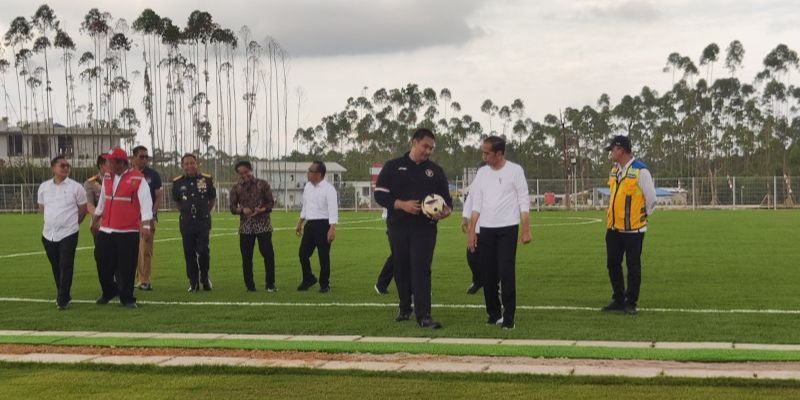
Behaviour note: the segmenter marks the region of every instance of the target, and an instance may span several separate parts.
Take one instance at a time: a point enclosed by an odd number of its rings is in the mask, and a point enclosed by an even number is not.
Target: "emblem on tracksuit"
[[[425,172],[426,176],[430,178],[433,177],[434,173],[433,170],[429,169],[426,169]]]

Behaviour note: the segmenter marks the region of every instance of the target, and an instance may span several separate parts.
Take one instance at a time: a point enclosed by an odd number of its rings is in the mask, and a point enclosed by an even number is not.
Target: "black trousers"
[[[389,244],[390,253],[385,261],[377,280],[376,286],[380,288],[388,288],[394,275],[393,255],[391,252],[391,241]],[[388,230],[387,232],[387,239],[388,237]]]
[[[488,228],[482,227],[478,239],[478,247],[480,251],[480,260],[484,285],[484,294],[487,313],[491,319],[498,319],[502,316],[505,324],[514,324],[516,301],[515,268],[519,225],[505,227],[495,228]],[[502,285],[502,294],[501,296],[498,284]]]
[[[474,252],[473,252],[468,249],[466,251],[466,256],[467,262],[472,274],[472,284],[483,286],[483,280],[481,272],[480,261],[480,248],[476,248]]]
[[[314,276],[311,267],[310,259],[316,247],[320,265],[320,271],[319,282],[321,287],[329,286],[330,280],[330,251],[331,245],[327,239],[327,234],[330,227],[328,220],[308,220],[305,224],[304,230],[299,250],[299,258],[302,270],[303,282],[310,282],[314,280]]]
[[[111,299],[118,295],[122,304],[136,303],[136,299],[133,295],[134,283],[137,265],[140,236],[139,232],[107,233],[101,231],[97,235],[95,243],[98,249],[101,267],[99,275],[103,298]]]
[[[258,240],[259,251],[264,261],[266,287],[270,287],[275,285],[275,257],[272,239],[272,232],[264,232],[259,234],[240,234],[240,249],[242,260],[244,283],[248,289],[256,289],[253,276],[253,258],[255,243]]]
[[[380,288],[386,288],[390,285],[394,275],[393,254],[390,254],[385,261],[383,266],[379,274],[376,285]]]
[[[102,273],[101,252],[99,246],[97,246],[97,235],[93,235],[93,241],[95,246],[93,252],[94,259],[96,264],[96,268],[98,275],[98,279],[101,280]]]
[[[412,308],[412,292],[413,294],[413,310],[418,321],[431,316],[431,268],[437,233],[437,226],[424,222],[412,222],[389,227],[389,235],[392,251],[395,275],[394,276],[399,298],[399,307],[401,312],[410,312]]]
[[[73,279],[74,265],[74,261],[79,234],[77,232],[56,242],[50,241],[42,237],[42,241],[47,256],[50,263],[57,290],[57,304],[63,306],[67,305],[71,300],[71,288]]]
[[[608,273],[613,292],[612,297],[615,302],[622,304],[623,302],[635,306],[637,305],[639,296],[641,281],[641,258],[644,236],[644,232],[624,233],[608,229],[606,235],[607,263]],[[625,257],[627,268],[627,291],[623,276],[622,265],[623,256]]]
[[[210,255],[209,240],[210,228],[201,228],[199,229],[181,229],[183,248],[185,263],[186,273],[191,285],[196,286],[201,282],[207,284],[209,281]]]

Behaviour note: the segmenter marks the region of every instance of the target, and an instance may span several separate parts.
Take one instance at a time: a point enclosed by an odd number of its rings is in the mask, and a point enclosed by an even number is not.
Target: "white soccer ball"
[[[429,194],[424,200],[422,206],[422,210],[423,214],[429,218],[431,218],[443,210],[445,206],[445,201],[443,197],[437,194]]]

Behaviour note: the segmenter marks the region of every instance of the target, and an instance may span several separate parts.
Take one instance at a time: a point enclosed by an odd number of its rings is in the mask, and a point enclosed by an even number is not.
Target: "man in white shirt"
[[[118,296],[122,305],[131,309],[138,308],[133,292],[139,249],[140,238],[147,241],[152,233],[152,199],[148,185],[142,173],[130,167],[127,154],[123,149],[116,147],[104,155],[110,165],[111,173],[104,174],[100,195],[92,222],[92,230],[96,235],[95,245],[99,248],[101,270],[99,275],[102,293],[95,303],[103,305]]]
[[[529,214],[530,204],[527,181],[520,166],[505,159],[505,140],[496,136],[490,136],[484,140],[481,148],[484,160],[489,168],[480,168],[471,186],[472,212],[468,236],[468,248],[473,251],[480,247],[482,273],[484,281],[484,294],[489,324],[499,324],[505,330],[515,329],[516,290],[515,279],[516,251],[520,225],[522,232],[518,240],[525,244],[532,240],[530,229]],[[480,235],[476,235],[480,220]],[[503,287],[500,294],[498,282]]]
[[[641,256],[644,236],[647,229],[647,218],[654,212],[656,204],[656,195],[654,183],[648,167],[640,160],[633,158],[631,140],[626,136],[620,135],[612,138],[605,150],[609,152],[609,157],[614,163],[608,181],[611,196],[607,215],[606,245],[607,251],[607,267],[613,293],[611,302],[601,310],[605,312],[622,312],[634,315],[638,313],[637,308],[641,279]],[[623,256],[627,265],[627,290],[623,278],[622,265]]]
[[[304,187],[301,213],[296,228],[296,236],[302,236],[299,252],[299,257],[302,268],[303,279],[297,291],[305,291],[318,282],[311,269],[310,258],[315,248],[317,249],[320,264],[319,293],[326,293],[330,291],[330,247],[335,238],[335,231],[338,220],[338,200],[335,188],[324,179],[326,172],[326,165],[321,161],[314,161],[309,167],[307,175],[308,181]]]
[[[71,300],[71,289],[74,267],[74,259],[78,240],[80,225],[87,213],[87,202],[86,193],[82,185],[69,178],[71,166],[64,156],[57,156],[51,160],[51,167],[53,178],[42,183],[39,187],[37,196],[39,211],[44,213],[44,223],[42,241],[49,261],[51,265],[57,291],[56,305],[58,310],[66,310]]]

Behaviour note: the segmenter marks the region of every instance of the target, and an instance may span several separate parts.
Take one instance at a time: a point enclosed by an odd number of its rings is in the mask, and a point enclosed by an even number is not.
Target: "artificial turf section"
[[[478,306],[474,308],[433,308],[433,313],[446,327],[438,331],[421,330],[412,323],[394,323],[395,288],[389,296],[378,295],[371,288],[388,251],[384,224],[377,212],[343,212],[332,254],[332,292],[325,294],[295,291],[301,275],[297,256],[299,241],[293,230],[297,213],[273,212],[274,239],[277,261],[278,293],[246,292],[242,280],[236,218],[226,213],[215,214],[211,243],[213,292],[188,293],[175,213],[162,213],[156,237],[155,251],[152,292],[136,292],[143,305],[139,310],[126,310],[112,303],[104,307],[75,302],[67,312],[56,312],[54,303],[0,301],[0,329],[308,334],[348,334],[378,336],[422,336],[661,341],[709,341],[771,343],[800,343],[800,319],[797,314],[728,312],[732,310],[800,310],[797,284],[800,280],[800,246],[796,245],[800,210],[737,210],[733,211],[659,211],[652,216],[644,245],[640,316],[606,315],[594,310],[608,303],[610,292],[605,265],[603,211],[532,213],[534,242],[518,249],[517,274],[518,305],[588,307],[593,310],[518,309],[516,331],[506,332],[484,324],[483,297],[464,293],[471,277],[465,261],[465,240],[455,216],[441,222],[433,268],[433,301],[437,304]],[[0,215],[0,298],[53,299],[56,292],[45,254],[6,257],[13,254],[41,252],[41,215]],[[77,255],[73,294],[74,299],[92,300],[100,294],[91,250],[80,250]],[[149,304],[145,301],[283,303],[279,305],[228,305]],[[84,225],[79,246],[93,246],[88,227]],[[264,278],[256,255],[256,280]],[[685,311],[702,309],[720,312],[698,313]],[[646,311],[649,307],[676,311]]]

